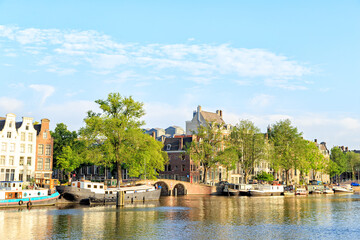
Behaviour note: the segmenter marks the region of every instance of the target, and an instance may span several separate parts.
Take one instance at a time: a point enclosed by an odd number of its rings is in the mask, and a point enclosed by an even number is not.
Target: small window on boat
[[[15,187],[15,183],[13,183],[13,187]]]
[[[27,195],[27,193],[24,193],[24,197],[28,196]]]
[[[40,196],[40,194],[42,193],[38,192],[38,196]]]
[[[71,184],[74,186],[75,186],[75,183]]]
[[[111,194],[114,192],[110,191],[110,195]]]
[[[92,188],[91,187],[90,183],[89,185],[87,185],[88,188]]]
[[[94,188],[97,188],[97,185],[94,185]]]
[[[105,191],[105,194],[108,194],[108,191]]]
[[[103,189],[103,186],[101,185],[98,187],[101,189]]]

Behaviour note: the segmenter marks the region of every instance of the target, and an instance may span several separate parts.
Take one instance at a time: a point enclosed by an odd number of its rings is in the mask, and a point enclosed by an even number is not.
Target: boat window
[[[75,186],[75,183],[71,184],[74,186]]]
[[[101,185],[98,187],[101,189],[103,189],[103,186]]]
[[[15,187],[15,183],[13,183],[13,187]]]
[[[28,196],[27,195],[27,193],[24,193],[24,197]]]
[[[108,191],[105,191],[105,194],[108,194]]]
[[[111,194],[114,192],[110,191],[110,195]]]
[[[40,196],[40,192],[38,192],[38,196]]]
[[[97,185],[94,185],[94,188],[97,188]]]
[[[88,188],[92,188],[91,187],[90,183],[89,185],[87,185]]]

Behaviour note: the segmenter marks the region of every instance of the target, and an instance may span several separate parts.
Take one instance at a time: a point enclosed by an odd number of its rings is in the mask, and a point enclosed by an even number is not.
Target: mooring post
[[[124,191],[117,191],[116,198],[116,205],[117,207],[122,206],[124,206]]]

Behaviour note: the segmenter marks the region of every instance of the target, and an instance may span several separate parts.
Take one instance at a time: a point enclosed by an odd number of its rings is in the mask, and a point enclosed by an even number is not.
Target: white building
[[[35,176],[36,138],[37,132],[33,125],[33,118],[27,117],[23,117],[21,122],[16,122],[16,115],[10,113],[4,118],[0,118],[0,142],[1,146],[0,153],[0,181],[28,181]]]

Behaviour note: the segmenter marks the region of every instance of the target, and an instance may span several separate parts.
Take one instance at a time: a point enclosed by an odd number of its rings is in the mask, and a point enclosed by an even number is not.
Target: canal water
[[[360,195],[320,195],[306,197],[238,197],[204,196],[162,197],[160,201],[153,203],[129,205],[123,208],[112,206],[85,207],[76,205],[26,209],[0,209],[0,239],[323,239],[360,239]]]

